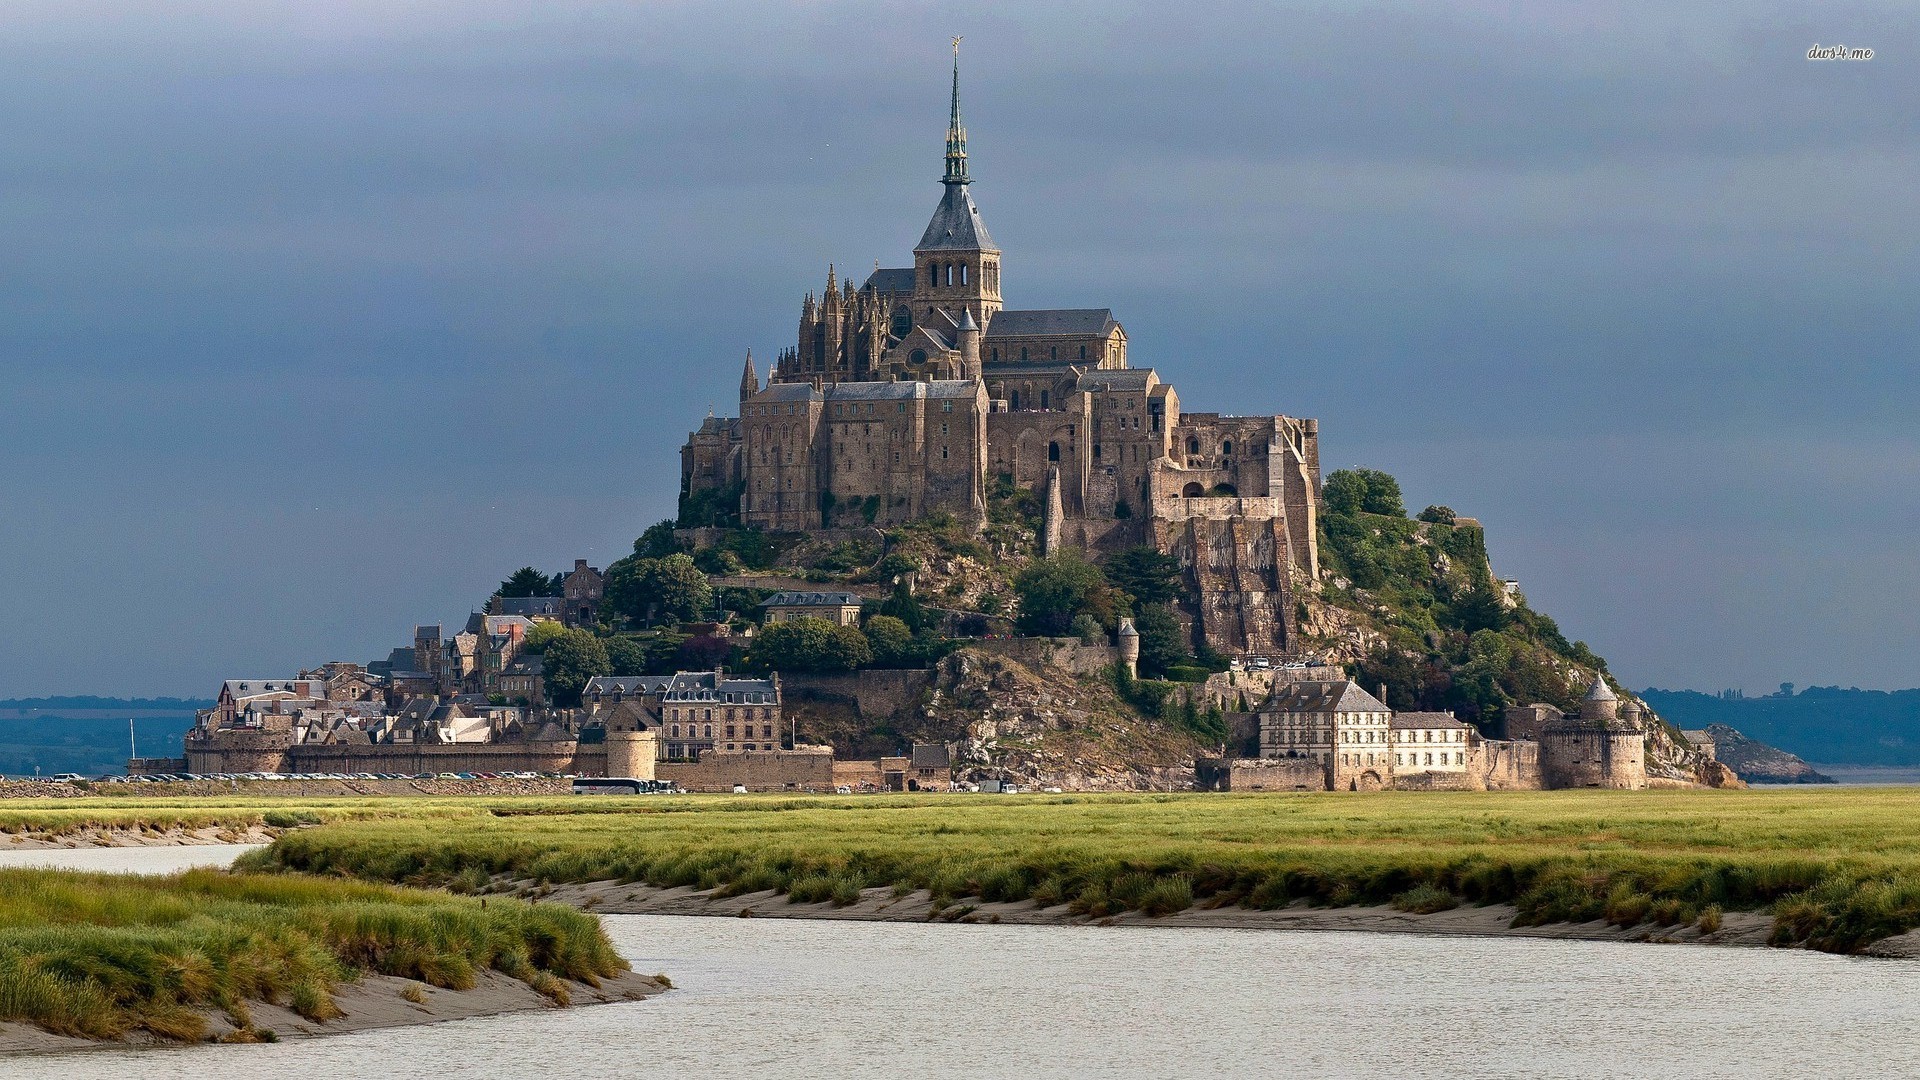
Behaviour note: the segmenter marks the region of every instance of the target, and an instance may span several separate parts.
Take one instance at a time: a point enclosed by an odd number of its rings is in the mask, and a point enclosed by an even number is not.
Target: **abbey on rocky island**
[[[907,268],[877,268],[857,287],[829,266],[825,291],[804,300],[795,347],[780,354],[763,386],[749,352],[741,379],[738,417],[710,417],[682,448],[683,494],[738,492],[741,523],[776,531],[814,531],[900,524],[940,512],[984,525],[989,487],[996,480],[1032,490],[1045,501],[1044,552],[1067,546],[1106,552],[1144,543],[1180,557],[1193,602],[1184,611],[1210,646],[1226,654],[1279,656],[1297,651],[1294,584],[1317,576],[1316,521],[1320,484],[1316,421],[1280,415],[1240,416],[1182,411],[1178,394],[1154,369],[1129,366],[1127,333],[1107,308],[1021,310],[1002,306],[1002,259],[971,196],[965,130],[960,119],[957,50],[942,196]]]

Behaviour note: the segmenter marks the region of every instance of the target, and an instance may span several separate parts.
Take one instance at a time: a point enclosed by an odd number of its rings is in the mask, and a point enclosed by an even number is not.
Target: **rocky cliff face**
[[[1816,771],[1802,759],[1785,751],[1748,738],[1732,727],[1722,724],[1712,724],[1706,730],[1715,740],[1716,758],[1731,768],[1743,779],[1752,783],[1784,784],[1805,783],[1832,783],[1834,779]]]

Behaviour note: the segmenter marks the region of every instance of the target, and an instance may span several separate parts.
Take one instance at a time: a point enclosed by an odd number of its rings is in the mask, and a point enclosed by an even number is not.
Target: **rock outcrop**
[[[1714,738],[1716,758],[1731,768],[1743,779],[1751,783],[1780,784],[1833,783],[1833,778],[1820,773],[1801,758],[1772,746],[1750,739],[1732,727],[1722,724],[1711,724],[1705,730]]]

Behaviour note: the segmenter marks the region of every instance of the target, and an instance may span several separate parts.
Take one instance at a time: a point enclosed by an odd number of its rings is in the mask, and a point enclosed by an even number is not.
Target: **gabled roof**
[[[1007,337],[1082,336],[1105,336],[1119,325],[1108,308],[1094,309],[1050,309],[1020,310],[1004,309],[995,314],[990,321],[984,338],[988,340]]]
[[[978,392],[977,385],[973,380],[941,380],[925,381],[903,380],[892,382],[840,382],[828,386],[823,393],[830,401],[907,400],[924,398],[973,397]]]
[[[910,765],[915,768],[951,768],[951,756],[949,748],[946,744],[916,744],[912,745],[910,752]]]
[[[867,279],[864,288],[870,288],[882,293],[912,293],[916,284],[916,272],[913,267],[876,269]]]
[[[776,382],[769,385],[749,400],[755,402],[810,401],[821,399],[822,393],[807,382]]]
[[[1117,369],[1095,370],[1083,373],[1078,380],[1079,389],[1089,391],[1145,390],[1157,375],[1153,368],[1138,369]]]
[[[1290,682],[1277,686],[1264,711],[1304,713],[1347,712],[1389,712],[1390,708],[1349,680]]]
[[[948,184],[923,236],[915,248],[915,252],[940,250],[1000,252],[993,243],[965,184]]]
[[[1406,712],[1394,714],[1390,719],[1389,728],[1395,730],[1418,729],[1463,729],[1469,726],[1449,712]]]
[[[499,616],[527,616],[538,615],[559,616],[564,606],[564,597],[500,597],[496,598],[500,607]]]
[[[783,591],[774,594],[759,606],[766,607],[780,606],[789,607],[816,607],[858,606],[863,602],[861,597],[854,593],[843,591]]]
[[[601,676],[591,678],[585,689],[585,693],[590,696],[595,693],[611,694],[617,692],[623,695],[630,695],[638,693],[653,693],[662,690],[671,680],[671,676]]]

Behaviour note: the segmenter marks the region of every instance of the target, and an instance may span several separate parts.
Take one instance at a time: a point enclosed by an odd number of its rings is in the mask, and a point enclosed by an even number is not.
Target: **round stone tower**
[[[1137,664],[1140,652],[1140,638],[1132,618],[1122,618],[1117,629],[1117,638],[1119,654],[1130,676],[1137,676]]]
[[[655,779],[655,762],[657,754],[656,733],[651,730],[611,731],[606,732],[607,776],[611,778],[650,780]]]
[[[1588,787],[1639,789],[1647,787],[1642,707],[1630,699],[1624,706],[1599,672],[1577,715],[1550,721],[1540,735],[1540,762],[1543,786],[1550,789]]]

